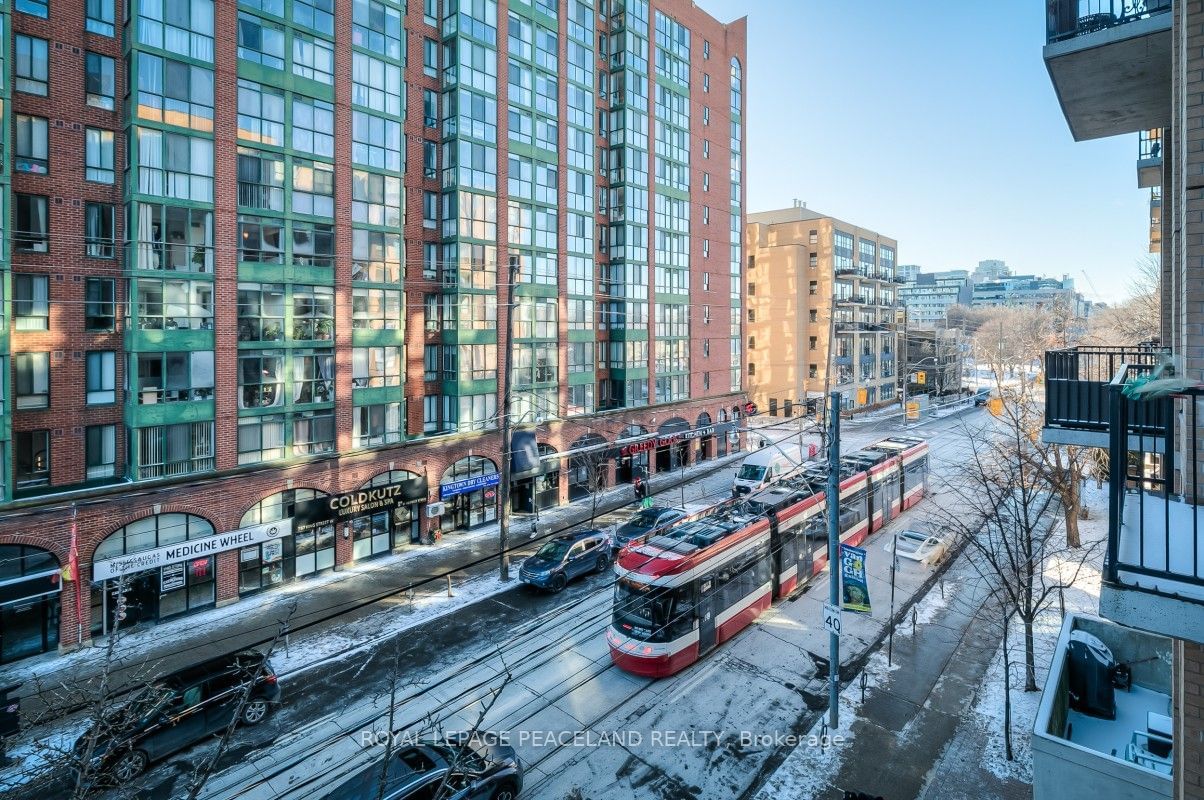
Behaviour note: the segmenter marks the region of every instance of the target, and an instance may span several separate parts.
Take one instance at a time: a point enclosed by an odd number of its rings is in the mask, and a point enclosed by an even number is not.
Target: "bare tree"
[[[1092,343],[1103,345],[1132,345],[1158,338],[1161,332],[1160,274],[1161,266],[1160,256],[1150,255],[1138,261],[1136,273],[1129,286],[1129,297],[1121,302],[1098,311],[1091,318],[1087,339]]]
[[[1007,402],[992,434],[967,437],[968,451],[961,468],[949,476],[948,490],[954,493],[962,510],[958,513],[936,509],[941,523],[964,543],[967,558],[997,602],[1000,614],[1008,620],[1015,618],[1023,627],[1025,659],[1025,691],[1037,691],[1033,628],[1037,617],[1057,599],[1061,590],[1072,585],[1098,546],[1069,548],[1055,536],[1061,515],[1059,494],[1049,482],[1047,472],[1035,465],[1041,458],[1022,413],[1023,405]],[[982,509],[978,514],[964,512],[966,508]]]
[[[573,456],[570,461],[570,472],[581,470],[590,494],[590,515],[589,526],[593,525],[598,514],[598,508],[607,486],[607,479],[610,472],[609,465],[612,455],[610,447],[601,448]]]

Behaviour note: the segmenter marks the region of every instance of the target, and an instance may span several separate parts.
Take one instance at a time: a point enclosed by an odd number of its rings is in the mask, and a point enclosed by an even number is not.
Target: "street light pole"
[[[501,355],[502,402],[501,407],[501,440],[502,446],[499,494],[499,560],[500,580],[506,581],[510,580],[508,545],[510,505],[510,485],[512,432],[510,407],[511,393],[511,361],[512,317],[514,290],[519,263],[517,255],[510,255],[508,277],[505,286],[505,302],[503,306],[503,321],[499,332],[504,333],[505,343]]]

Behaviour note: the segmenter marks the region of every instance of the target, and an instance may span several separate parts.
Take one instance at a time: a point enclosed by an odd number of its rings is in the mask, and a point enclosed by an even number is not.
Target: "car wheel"
[[[490,796],[490,800],[517,800],[518,794],[513,784],[509,782],[505,782],[497,787]]]
[[[253,725],[257,724],[265,719],[269,712],[269,705],[267,701],[261,698],[252,698],[245,704],[241,717],[241,721],[247,725]]]
[[[598,556],[597,563],[595,569],[597,573],[602,573],[606,571],[610,564],[609,554],[603,553]]]
[[[562,572],[553,577],[550,583],[550,591],[554,593],[560,593],[566,586],[567,581],[565,576]]]
[[[113,764],[111,771],[112,777],[120,784],[128,783],[143,773],[148,765],[149,759],[146,753],[140,750],[130,750],[119,757]]]

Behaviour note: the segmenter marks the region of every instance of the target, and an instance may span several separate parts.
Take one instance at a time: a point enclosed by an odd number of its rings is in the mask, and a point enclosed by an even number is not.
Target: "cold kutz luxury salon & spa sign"
[[[92,566],[92,577],[94,581],[105,580],[186,561],[193,558],[209,556],[221,552],[273,540],[291,533],[291,520],[278,521],[251,526],[220,534],[181,542],[112,559],[94,562]],[[165,581],[169,574],[165,573]]]
[[[425,500],[427,488],[425,478],[420,477],[391,484],[297,502],[294,511],[292,533],[304,533],[328,524],[344,522],[385,511],[391,512],[397,507],[419,500]]]

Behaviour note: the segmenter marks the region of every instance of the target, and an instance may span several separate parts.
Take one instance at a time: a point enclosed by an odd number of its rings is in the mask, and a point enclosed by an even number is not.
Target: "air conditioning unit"
[[[426,510],[426,515],[428,518],[432,518],[440,516],[445,513],[446,508],[445,503],[441,502],[427,503]]]

